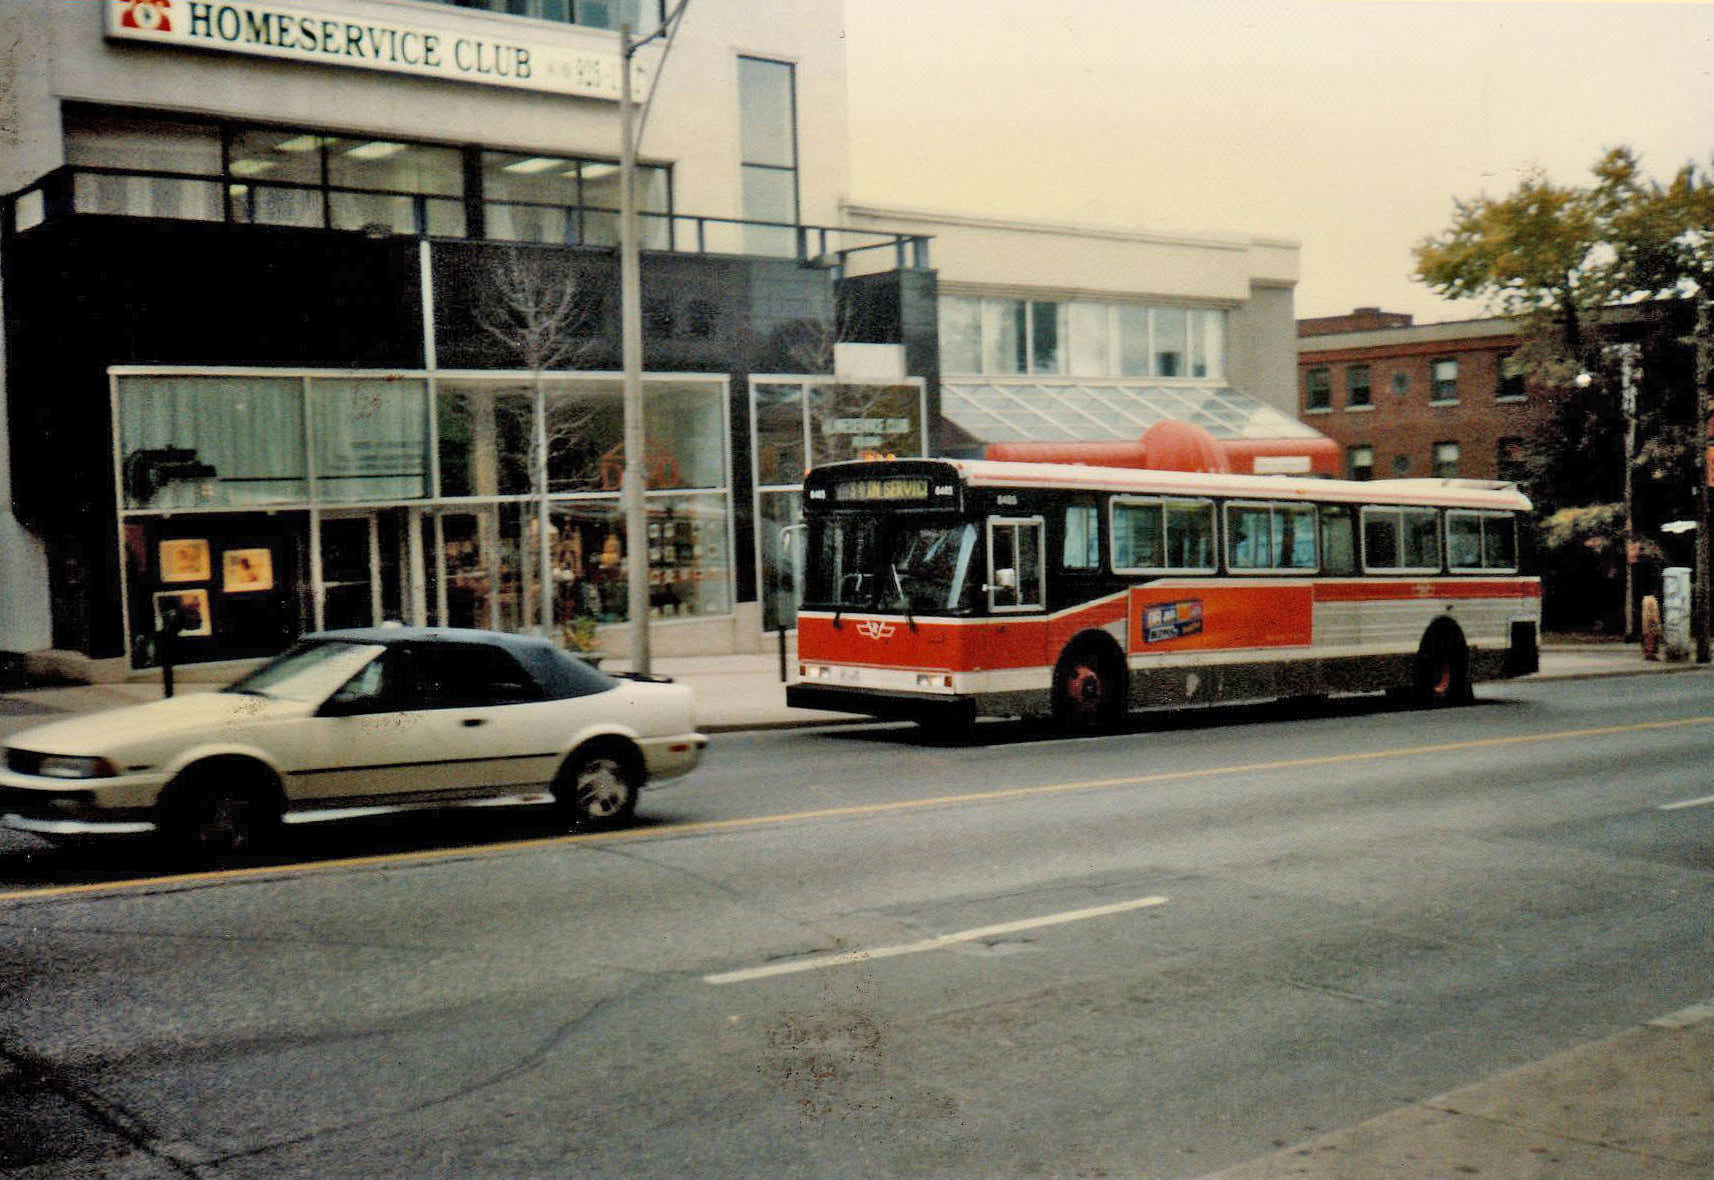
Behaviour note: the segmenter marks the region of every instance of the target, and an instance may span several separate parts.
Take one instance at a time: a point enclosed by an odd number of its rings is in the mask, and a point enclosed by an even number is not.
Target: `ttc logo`
[[[125,10],[120,19],[120,27],[157,32],[171,32],[171,19],[168,11],[171,7],[171,0],[122,0]]]
[[[896,625],[891,623],[883,623],[872,620],[865,620],[858,623],[856,629],[858,633],[870,639],[881,640],[890,637],[896,629]]]

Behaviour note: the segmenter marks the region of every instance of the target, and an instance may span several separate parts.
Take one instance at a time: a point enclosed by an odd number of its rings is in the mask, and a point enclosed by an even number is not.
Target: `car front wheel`
[[[180,858],[203,862],[250,853],[263,846],[278,822],[277,810],[268,806],[265,792],[254,788],[235,773],[210,770],[189,777],[177,785],[163,808],[162,830],[170,852]]]
[[[634,815],[641,778],[635,755],[613,744],[603,744],[578,753],[562,771],[553,790],[561,809],[579,826],[587,829],[604,830],[624,826]]]

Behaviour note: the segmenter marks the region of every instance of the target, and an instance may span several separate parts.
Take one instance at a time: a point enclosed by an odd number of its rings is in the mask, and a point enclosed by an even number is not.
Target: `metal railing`
[[[470,202],[463,195],[270,180],[169,171],[70,165],[56,169],[0,201],[4,232],[12,234],[75,215],[119,216],[241,225],[268,225],[445,238],[618,248],[619,211],[612,207],[505,200]],[[929,267],[929,237],[873,230],[641,210],[642,249],[668,252],[794,258],[802,264],[843,271],[855,257],[890,250],[894,269],[921,269]],[[481,218],[478,233],[469,224],[472,212]]]

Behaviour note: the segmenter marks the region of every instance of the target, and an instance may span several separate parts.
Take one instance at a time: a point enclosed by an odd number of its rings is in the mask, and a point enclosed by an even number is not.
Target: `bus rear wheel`
[[[1426,707],[1440,707],[1468,704],[1474,699],[1468,669],[1468,653],[1461,636],[1450,628],[1430,635],[1418,656],[1414,696],[1418,703]]]
[[[1117,724],[1122,709],[1120,677],[1110,658],[1092,645],[1070,650],[1061,660],[1054,681],[1054,717],[1057,727],[1068,733],[1091,733],[1108,729]]]

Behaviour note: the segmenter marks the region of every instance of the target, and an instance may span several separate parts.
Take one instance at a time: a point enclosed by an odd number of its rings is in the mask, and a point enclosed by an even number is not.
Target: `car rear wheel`
[[[627,824],[633,818],[642,777],[636,756],[617,745],[605,743],[578,753],[564,768],[554,786],[554,794],[561,809],[580,827],[595,830],[611,829]]]

